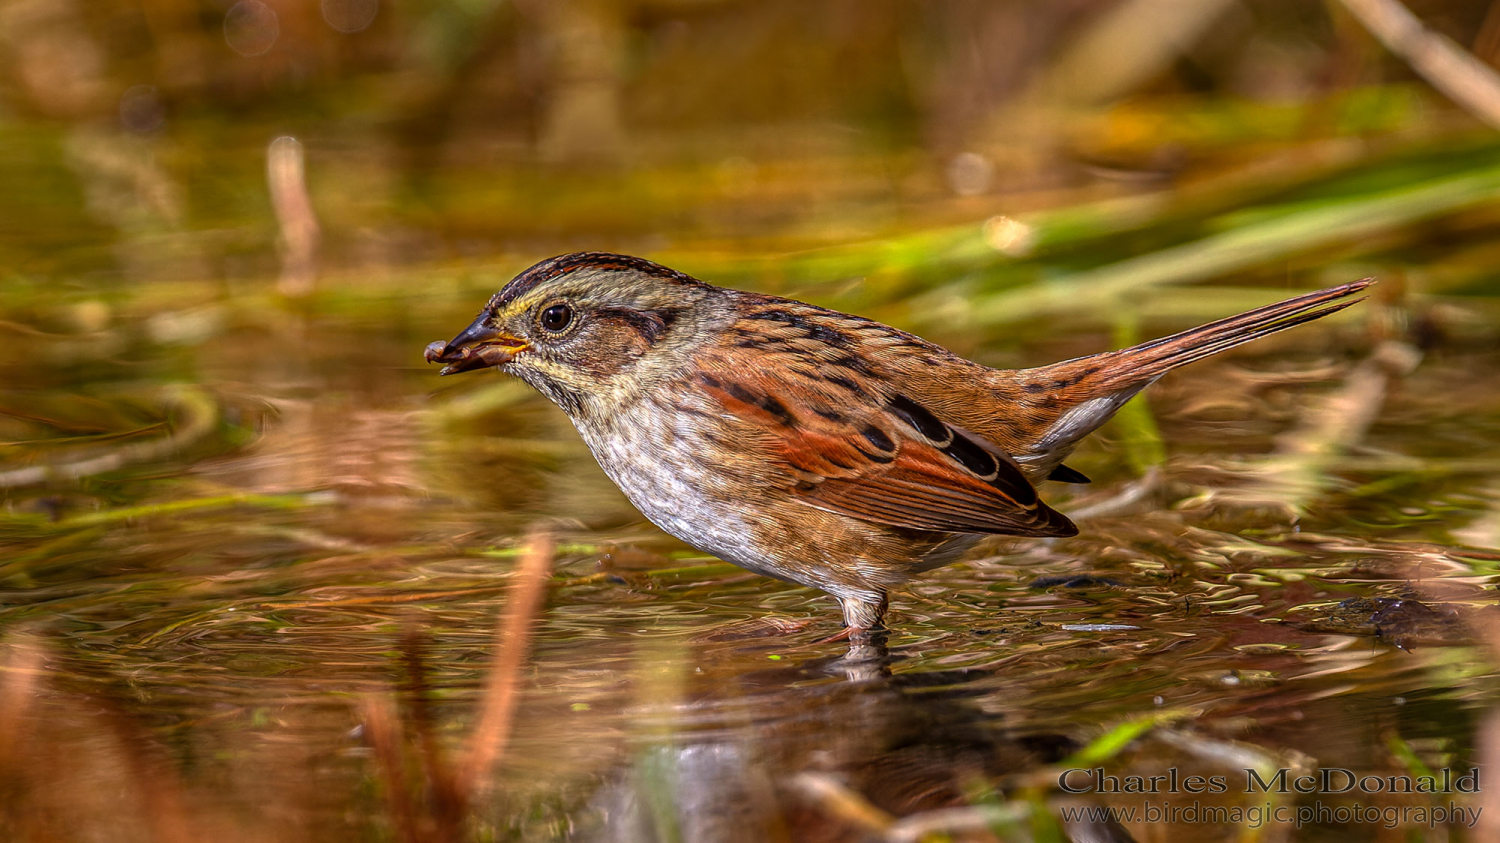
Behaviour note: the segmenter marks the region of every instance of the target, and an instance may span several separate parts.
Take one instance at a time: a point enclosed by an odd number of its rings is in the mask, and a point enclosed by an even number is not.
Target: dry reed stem
[[[154,843],[194,843],[211,837],[190,807],[189,789],[170,758],[168,751],[130,711],[115,689],[114,676],[103,669],[85,670],[98,679],[111,680],[94,689],[72,694],[92,710],[90,718],[99,729],[114,736],[107,753],[125,774],[109,784],[134,795],[133,808]],[[38,639],[12,640],[0,683],[0,772],[11,772],[26,780],[34,775],[24,756],[28,736],[39,727],[31,708],[43,690],[47,649]],[[42,745],[40,752],[52,752],[58,747]],[[34,779],[29,786],[43,785],[43,779]]]
[[[468,811],[467,794],[461,787],[437,736],[430,704],[431,690],[422,649],[424,638],[418,629],[409,629],[403,641],[403,649],[407,663],[409,712],[407,722],[414,736],[425,775],[428,805],[427,816],[430,820],[437,840],[461,840]]]
[[[1447,37],[1426,28],[1417,17],[1396,0],[1342,0],[1343,5],[1383,44],[1440,92],[1493,128],[1500,128],[1500,77],[1488,66]]]
[[[361,716],[365,737],[374,752],[379,772],[386,790],[397,837],[403,843],[422,843],[423,839],[418,824],[418,812],[412,802],[406,771],[404,747],[404,731],[394,704],[388,697],[372,694],[362,701]]]
[[[283,265],[277,289],[288,296],[302,296],[312,292],[317,272],[317,253],[320,241],[320,228],[314,212],[306,184],[303,147],[296,139],[284,136],[275,139],[267,149],[267,179],[269,192],[280,229]]]
[[[898,821],[896,817],[872,803],[862,795],[832,776],[820,773],[804,772],[794,777],[791,782],[794,789],[829,816],[836,818],[871,836],[885,835]]]
[[[32,703],[36,698],[43,665],[43,650],[35,640],[18,640],[12,637],[6,647],[8,657],[0,674],[0,771],[20,769],[21,748],[28,731],[23,726]]]
[[[457,777],[459,792],[470,802],[488,788],[490,771],[503,756],[509,740],[518,696],[519,676],[528,654],[531,634],[547,590],[555,552],[555,540],[542,530],[530,534],[503,617],[498,627],[493,661],[486,684],[483,705],[478,723],[469,739],[467,752]]]

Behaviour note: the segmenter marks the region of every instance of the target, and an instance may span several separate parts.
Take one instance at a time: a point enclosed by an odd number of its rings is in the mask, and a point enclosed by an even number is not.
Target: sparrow
[[[1045,480],[1085,484],[1089,479],[1063,462],[1081,440],[1167,371],[1259,338],[1330,315],[1360,300],[1347,298],[1374,282],[1368,279],[1309,293],[1136,346],[1029,369],[991,369],[887,324],[793,300],[716,286],[640,257],[583,251],[541,261],[507,283],[457,337],[428,345],[425,360],[444,363],[441,375],[494,367],[527,383],[563,410],[606,474],[650,521],[693,547],[754,572],[828,592],[841,604],[846,635],[881,627],[890,590],[929,570],[952,562],[984,536],[1061,537],[1077,535],[1075,523],[1040,499],[1037,485]]]

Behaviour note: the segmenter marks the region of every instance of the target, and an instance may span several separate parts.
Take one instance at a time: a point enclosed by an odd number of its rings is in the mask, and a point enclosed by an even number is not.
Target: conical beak
[[[501,365],[514,359],[515,355],[527,347],[525,341],[505,334],[487,324],[487,314],[481,314],[471,325],[449,342],[436,341],[427,346],[423,357],[429,362],[442,362],[448,364],[441,370],[440,376]]]
[[[481,314],[474,322],[452,340],[448,342],[443,350],[443,356],[456,353],[465,346],[477,345],[501,336],[498,331],[486,324],[487,317]]]

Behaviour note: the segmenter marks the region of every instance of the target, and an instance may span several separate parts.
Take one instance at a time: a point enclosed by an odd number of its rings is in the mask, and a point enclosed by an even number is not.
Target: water
[[[127,840],[229,832],[237,839],[420,839],[445,827],[431,778],[460,756],[476,717],[524,529],[549,524],[560,544],[506,752],[468,820],[480,839],[854,839],[896,818],[953,806],[992,811],[1003,833],[1044,838],[1059,806],[1143,805],[1140,795],[1059,792],[1059,761],[1123,775],[1229,775],[1237,791],[1200,797],[1203,804],[1308,806],[1316,797],[1244,795],[1244,771],[1336,767],[1385,776],[1446,767],[1465,772],[1480,756],[1497,689],[1491,665],[1498,492],[1491,482],[1500,391],[1474,374],[1496,370],[1492,346],[1460,331],[1430,346],[1413,372],[1387,371],[1373,396],[1352,375],[1378,342],[1382,306],[1180,372],[1151,390],[1138,416],[1108,429],[1072,461],[1096,482],[1043,490],[1065,511],[1097,511],[1074,540],[995,541],[894,597],[888,637],[855,645],[823,641],[839,629],[831,599],[703,558],[644,524],[597,468],[559,412],[493,372],[438,380],[421,348],[463,326],[504,269],[497,265],[447,280],[435,295],[419,272],[373,283],[335,282],[304,301],[277,301],[252,291],[185,301],[157,287],[105,295],[85,288],[16,308],[1,400],[8,491],[0,568],[0,785],[19,808],[4,819],[16,840],[111,819]],[[1013,331],[1001,341],[928,332],[996,362],[1035,363],[1102,349],[1110,338],[1089,329]],[[1141,840],[1257,839],[1251,821],[1125,824]],[[1356,414],[1338,395],[1373,409],[1353,452],[1327,455],[1313,446]],[[391,711],[404,761],[383,767],[371,722]],[[1428,796],[1319,796],[1330,804],[1435,805]],[[1323,822],[1306,839],[1368,839],[1372,824]],[[1146,482],[1132,469],[1146,434],[1168,458]],[[1143,736],[1107,750],[1092,741],[1135,723]],[[73,476],[37,484],[21,473],[39,466]],[[1150,334],[1185,326],[1169,318],[1146,323]]]
[[[0,489],[0,842],[448,843],[452,841],[1238,841],[1489,840],[1499,838],[1496,577],[1500,572],[1500,315],[1496,279],[1500,150],[1492,131],[1319,3],[1208,3],[1154,22],[1167,3],[675,3],[320,0],[120,3],[8,0],[0,8]],[[1076,539],[991,542],[893,596],[887,636],[841,643],[832,599],[709,560],[647,525],[603,476],[560,412],[491,372],[439,379],[421,351],[466,326],[488,296],[532,262],[578,248],[631,251],[722,283],[796,297],[900,325],[991,366],[1028,366],[1127,345],[1308,290],[1378,275],[1370,300],[1349,311],[1171,374],[1069,458],[1092,485],[1045,484],[1043,495],[1083,527]],[[1481,793],[1267,792],[1250,781],[1342,769],[1387,778],[1464,773],[1486,763]],[[1477,54],[1462,74],[1494,64],[1498,17],[1470,2],[1417,6],[1423,21]],[[538,527],[557,544],[525,658],[496,627],[514,610]]]

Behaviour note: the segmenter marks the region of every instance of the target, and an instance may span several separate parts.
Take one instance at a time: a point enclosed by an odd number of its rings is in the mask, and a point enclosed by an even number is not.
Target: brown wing
[[[923,531],[1040,536],[1072,536],[1079,532],[1070,520],[1040,501],[1034,488],[1011,458],[972,434],[948,424],[908,397],[884,394],[876,381],[844,366],[799,355],[791,366],[783,355],[769,354],[750,361],[737,357],[738,369],[715,365],[698,378],[703,393],[730,416],[747,422],[770,440],[758,442],[781,467],[792,497],[819,509],[872,522]]]

